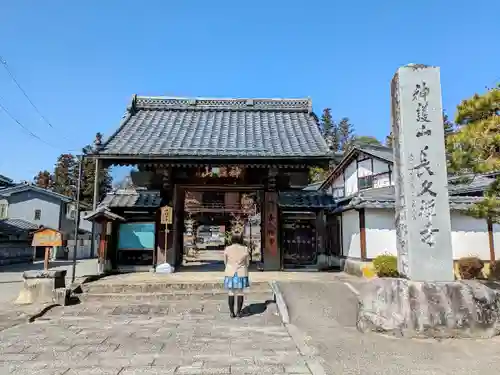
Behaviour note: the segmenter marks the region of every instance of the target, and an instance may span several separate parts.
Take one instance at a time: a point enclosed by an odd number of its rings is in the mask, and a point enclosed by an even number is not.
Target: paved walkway
[[[214,301],[197,302],[189,301],[155,305],[106,303],[102,304],[91,303],[56,309],[34,323],[20,325],[0,332],[0,373],[25,374],[54,374],[75,375],[104,374],[116,375],[147,374],[241,374],[311,374],[304,357],[300,354],[294,342],[281,322],[274,303],[249,300],[250,308],[246,310],[249,315],[241,319],[230,319],[226,303]]]
[[[398,339],[377,334],[362,334],[355,329],[357,297],[342,283],[283,283],[279,284],[289,308],[291,323],[295,325],[308,336],[308,343],[317,348],[321,357],[325,359],[325,365],[328,374],[397,375],[409,374],[414,375],[451,374],[455,375],[490,374],[497,374],[500,361],[500,338],[489,340],[420,340]]]

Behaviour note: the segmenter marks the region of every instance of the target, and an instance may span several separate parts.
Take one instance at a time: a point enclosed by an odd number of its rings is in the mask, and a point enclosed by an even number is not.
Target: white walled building
[[[392,149],[381,146],[363,146],[354,148],[346,154],[330,175],[318,188],[332,195],[338,200],[339,206],[335,211],[339,228],[338,232],[341,238],[336,247],[330,249],[330,254],[356,260],[369,261],[381,254],[396,254],[396,239],[394,206],[395,198]],[[484,219],[476,219],[464,213],[473,203],[480,201],[485,189],[495,180],[490,176],[478,176],[467,180],[452,179],[449,186],[453,251],[455,259],[467,256],[477,256],[484,260],[496,259],[494,245],[500,241],[500,226],[488,222]]]

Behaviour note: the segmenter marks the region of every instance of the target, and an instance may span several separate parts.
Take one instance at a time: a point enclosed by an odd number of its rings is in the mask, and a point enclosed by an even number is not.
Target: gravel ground
[[[443,374],[465,375],[480,374],[498,374],[498,363],[500,363],[500,339],[482,340],[445,340],[441,341],[398,339],[376,334],[361,334],[355,329],[357,299],[350,289],[345,286],[343,282],[319,283],[279,283],[288,306],[291,322],[309,336],[308,344],[316,347],[325,361],[328,374],[398,375]]]

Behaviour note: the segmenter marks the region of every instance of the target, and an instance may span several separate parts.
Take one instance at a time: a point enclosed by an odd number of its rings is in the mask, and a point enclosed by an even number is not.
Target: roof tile
[[[167,157],[241,157],[256,158],[279,157],[331,157],[331,153],[319,130],[316,116],[312,113],[310,100],[306,99],[190,99],[134,97],[120,128],[103,146],[100,155],[149,155]]]

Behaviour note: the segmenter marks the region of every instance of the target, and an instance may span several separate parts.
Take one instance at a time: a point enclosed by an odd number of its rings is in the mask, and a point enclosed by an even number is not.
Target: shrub
[[[490,267],[489,278],[492,280],[500,281],[500,260],[496,260],[490,263]]]
[[[484,262],[477,257],[463,257],[458,260],[458,269],[460,277],[465,280],[476,279],[482,278],[482,270],[484,266]]]
[[[373,261],[373,265],[378,277],[399,277],[399,273],[397,267],[397,257],[393,255],[387,255],[380,255],[376,257]]]

